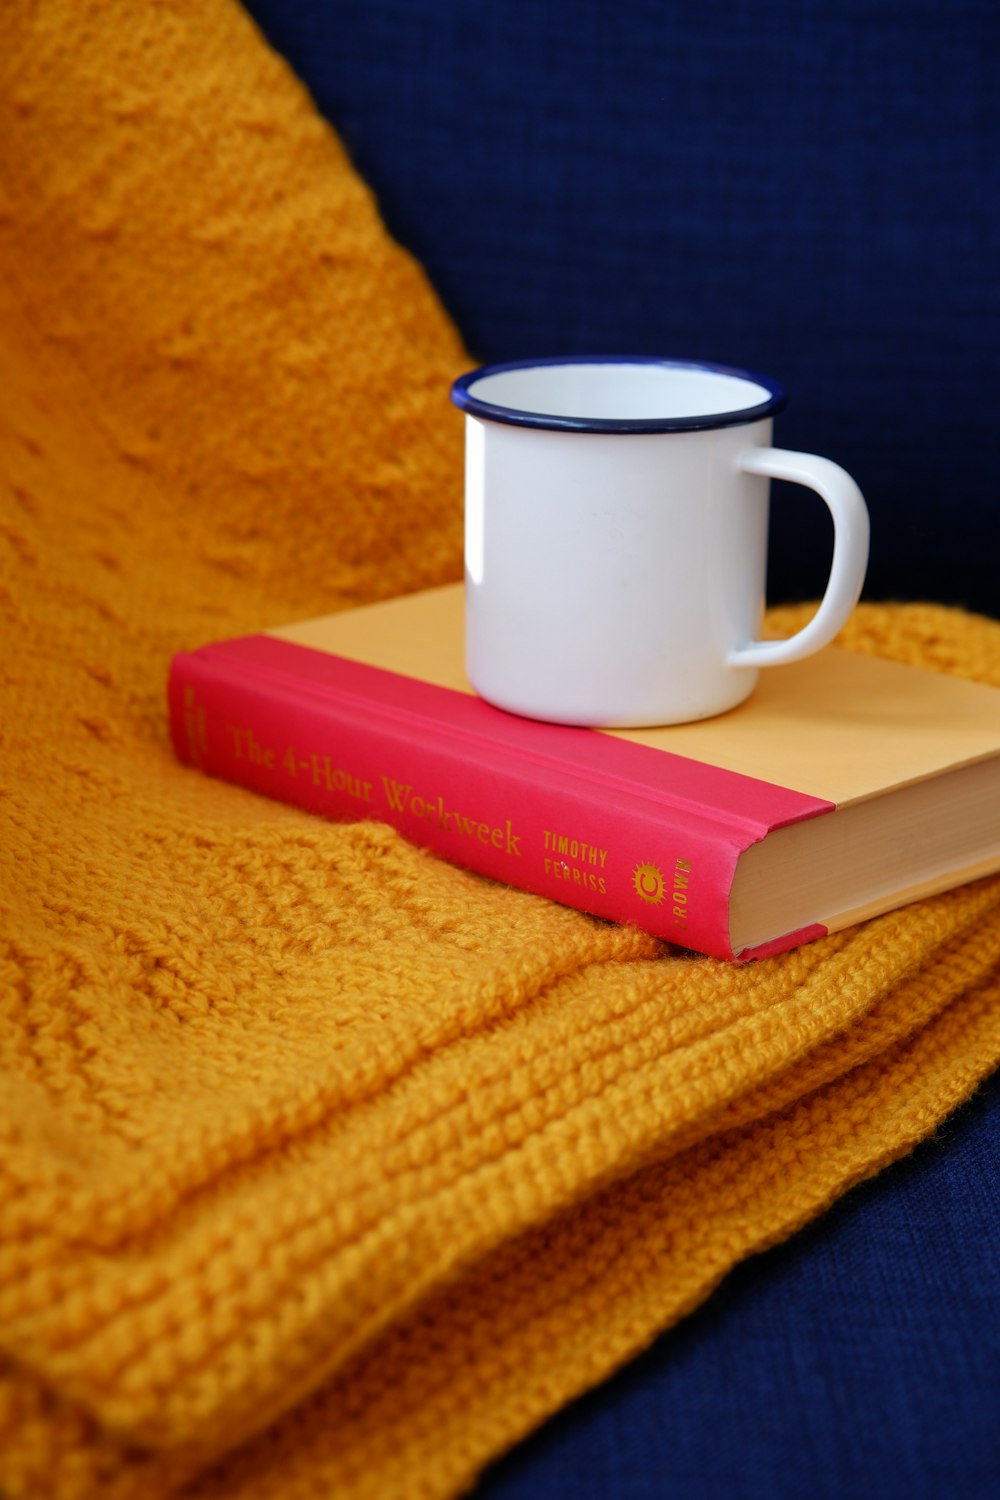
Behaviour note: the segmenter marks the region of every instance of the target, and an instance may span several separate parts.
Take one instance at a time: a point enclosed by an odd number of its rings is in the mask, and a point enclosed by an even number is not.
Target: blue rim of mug
[[[484,365],[459,377],[451,386],[451,399],[456,406],[468,414],[482,419],[521,427],[587,433],[661,433],[675,431],[707,430],[756,422],[783,409],[788,399],[785,389],[771,378],[737,367],[697,360],[672,359],[654,356],[593,355],[589,356],[566,355],[524,359]],[[494,404],[476,396],[471,390],[478,381],[497,374],[546,366],[600,364],[631,365],[653,365],[667,368],[695,370],[728,376],[753,383],[768,392],[767,399],[754,406],[723,412],[689,416],[654,418],[594,418],[547,414]]]

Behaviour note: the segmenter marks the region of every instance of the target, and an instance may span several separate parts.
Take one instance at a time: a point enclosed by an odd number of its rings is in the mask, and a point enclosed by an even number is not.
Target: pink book
[[[205,772],[332,819],[377,819],[457,865],[602,917],[634,924],[683,947],[723,959],[763,957],[892,907],[1000,868],[1000,691],[832,648],[803,663],[766,672],[749,702],[715,719],[655,730],[599,731],[538,723],[494,709],[471,692],[462,669],[462,587],[447,587],[177,654],[170,670],[169,699],[173,744],[180,759]]]

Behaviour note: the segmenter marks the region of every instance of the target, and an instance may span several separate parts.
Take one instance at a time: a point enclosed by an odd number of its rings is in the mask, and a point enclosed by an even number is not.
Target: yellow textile
[[[707,961],[448,867],[378,825],[332,826],[180,768],[168,749],[163,688],[170,653],[208,639],[456,577],[460,567],[461,428],[446,387],[467,357],[420,271],[384,234],[371,198],[298,85],[232,0],[177,0],[155,5],[11,0],[0,9],[0,1484],[4,1497],[444,1497],[469,1485],[485,1462],[697,1304],[738,1259],[783,1237],[932,1130],[1000,1059],[1000,881],[985,881],[753,967]],[[1000,625],[936,608],[866,606],[845,633],[848,645],[998,681]]]

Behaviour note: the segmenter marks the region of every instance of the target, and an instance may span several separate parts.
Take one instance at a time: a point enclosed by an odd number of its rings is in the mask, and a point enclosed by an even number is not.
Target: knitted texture
[[[446,387],[467,356],[421,272],[381,228],[374,203],[301,89],[231,0],[131,6],[88,0],[9,0],[0,13],[0,1110],[0,1489],[5,1497],[238,1500],[455,1495],[486,1462],[695,1306],[738,1259],[780,1239],[933,1130],[1000,1058],[1000,881],[986,880],[744,969],[700,958],[447,866],[375,823],[336,827],[180,768],[168,748],[163,685],[171,652],[206,640],[459,576],[462,431]],[[847,646],[1000,682],[1000,624],[932,607],[863,606],[843,635]]]

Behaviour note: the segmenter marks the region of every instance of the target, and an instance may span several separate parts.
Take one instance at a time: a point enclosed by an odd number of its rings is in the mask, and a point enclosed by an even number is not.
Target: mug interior
[[[459,379],[451,392],[456,404],[477,417],[519,425],[603,431],[660,431],[680,428],[720,426],[759,420],[780,408],[785,400],[783,389],[770,379],[729,367],[658,359],[603,358],[599,359],[555,359],[485,367]]]

